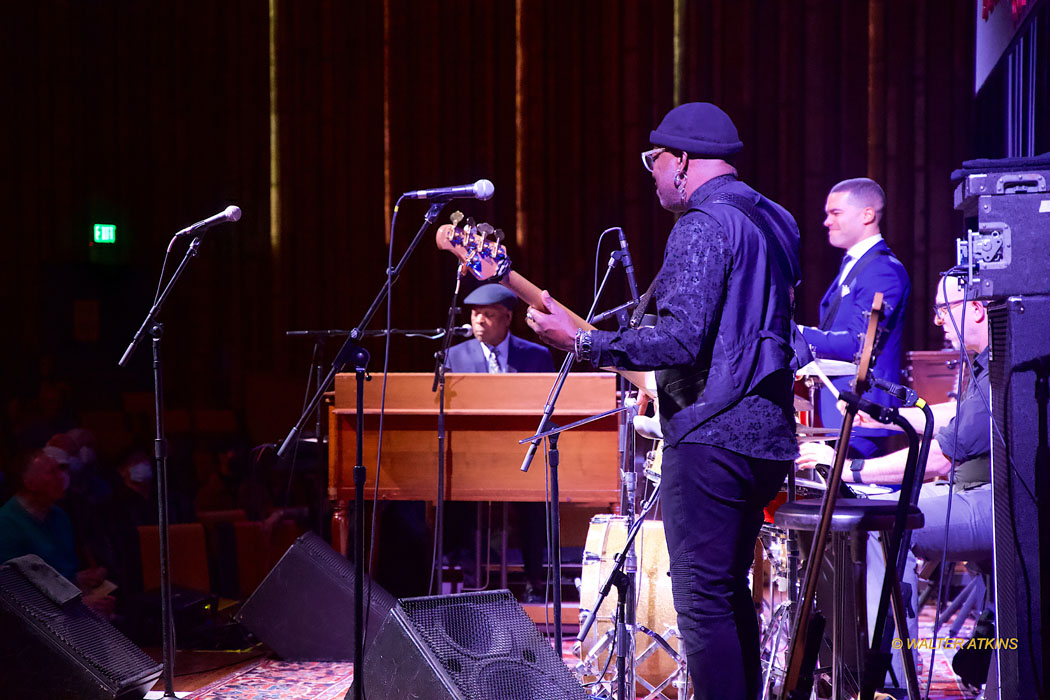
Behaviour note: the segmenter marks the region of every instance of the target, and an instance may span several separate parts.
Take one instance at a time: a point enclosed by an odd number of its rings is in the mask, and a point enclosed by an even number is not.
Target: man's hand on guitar
[[[526,315],[526,321],[528,325],[544,343],[556,349],[568,352],[574,351],[575,334],[577,327],[564,308],[557,304],[545,289],[542,293],[542,300],[545,308],[541,309],[531,305]]]

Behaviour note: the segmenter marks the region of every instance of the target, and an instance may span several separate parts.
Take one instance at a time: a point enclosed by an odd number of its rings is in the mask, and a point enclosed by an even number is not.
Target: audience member
[[[75,549],[72,525],[68,515],[55,504],[62,499],[69,484],[69,472],[51,455],[58,449],[53,447],[33,451],[18,460],[13,476],[16,484],[16,493],[0,510],[0,562],[28,554],[35,554],[84,591],[83,602],[90,608],[106,616],[112,615],[115,601],[111,596],[92,592],[105,581],[106,571],[101,567],[82,568]]]

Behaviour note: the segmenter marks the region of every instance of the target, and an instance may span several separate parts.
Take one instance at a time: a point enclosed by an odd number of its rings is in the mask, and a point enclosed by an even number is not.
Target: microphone
[[[913,406],[918,402],[919,398],[918,394],[913,389],[876,377],[872,377],[874,385],[902,402],[905,407]]]
[[[473,184],[424,190],[411,191],[404,193],[403,197],[411,199],[446,200],[458,198],[475,198],[481,200],[487,200],[491,198],[494,192],[494,186],[492,182],[486,179],[480,179]]]
[[[198,233],[208,229],[216,225],[227,222],[237,222],[241,217],[241,210],[238,206],[231,205],[221,212],[196,223],[178,232],[175,236],[180,236]]]
[[[639,297],[632,260],[630,255],[626,238],[622,228],[617,227],[622,254],[622,261],[627,277],[630,295],[632,300],[637,300]]]
[[[462,324],[464,325],[452,327],[451,332],[454,337],[473,337],[473,332],[471,324]]]

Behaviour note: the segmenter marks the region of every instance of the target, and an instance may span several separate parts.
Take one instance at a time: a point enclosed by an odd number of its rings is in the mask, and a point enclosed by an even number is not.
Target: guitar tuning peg
[[[486,237],[491,236],[494,230],[492,226],[486,222],[484,222],[478,225],[478,231],[484,236]]]
[[[505,237],[505,232],[501,229],[495,229],[494,233],[494,237],[497,244],[500,244]]]
[[[450,216],[450,221],[454,226],[458,227],[460,223],[464,218],[464,214],[458,210],[453,212]]]

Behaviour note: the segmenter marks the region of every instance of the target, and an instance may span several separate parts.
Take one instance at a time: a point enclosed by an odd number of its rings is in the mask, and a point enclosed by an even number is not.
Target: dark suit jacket
[[[549,349],[544,346],[521,339],[511,334],[509,337],[508,356],[505,363],[507,372],[555,372],[553,361]],[[449,372],[474,373],[488,373],[488,363],[479,341],[475,337],[449,348],[447,367]]]
[[[910,290],[910,281],[904,266],[890,251],[884,240],[880,241],[856,262],[857,274],[848,274],[846,289],[835,280],[824,295],[820,308],[821,328],[804,327],[801,332],[817,357],[852,362],[860,349],[867,324],[864,312],[870,311],[875,293],[882,291],[884,319],[879,353],[872,369],[872,375],[900,384],[905,319]],[[835,408],[835,401],[830,391],[821,391],[820,415],[825,426],[836,427],[841,423],[841,416]],[[884,405],[899,405],[883,392],[874,390],[864,395]],[[851,376],[833,380],[840,389],[848,389]],[[828,318],[836,294],[842,297],[833,318]],[[879,435],[884,431],[857,431]]]

